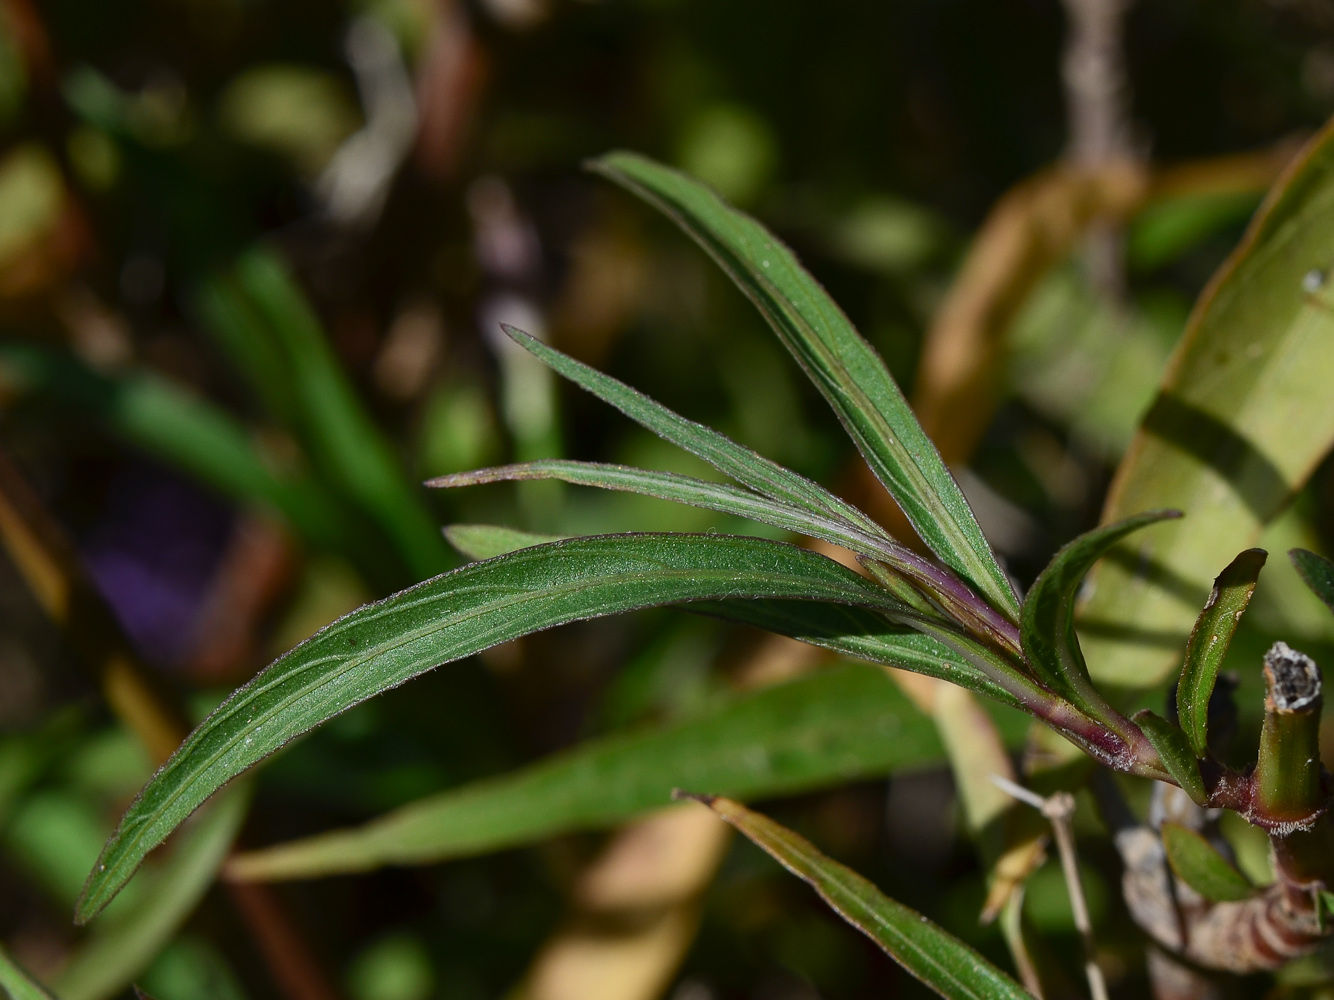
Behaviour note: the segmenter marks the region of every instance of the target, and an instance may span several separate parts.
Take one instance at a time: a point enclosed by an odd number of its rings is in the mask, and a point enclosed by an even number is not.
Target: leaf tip
[[[671,793],[671,798],[675,801],[694,801],[711,808],[716,800],[718,796],[693,792],[679,788],[674,788]]]

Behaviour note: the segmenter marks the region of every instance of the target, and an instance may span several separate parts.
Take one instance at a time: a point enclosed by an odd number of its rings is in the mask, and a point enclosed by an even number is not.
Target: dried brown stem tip
[[[1319,668],[1309,656],[1291,648],[1284,642],[1278,640],[1264,656],[1264,671],[1267,688],[1267,707],[1286,712],[1309,710],[1321,699],[1322,679]]]
[[[1265,655],[1263,667],[1267,690],[1258,762],[1255,774],[1254,821],[1280,834],[1306,828],[1324,808],[1319,741],[1321,705],[1321,677],[1319,669],[1311,658],[1278,641]]]

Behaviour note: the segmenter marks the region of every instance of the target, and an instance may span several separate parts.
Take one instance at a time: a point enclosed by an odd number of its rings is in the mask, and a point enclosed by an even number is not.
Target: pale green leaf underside
[[[1216,902],[1238,902],[1254,896],[1257,889],[1199,833],[1174,823],[1168,822],[1162,825],[1161,831],[1168,860],[1174,872],[1188,885],[1206,899]]]
[[[336,831],[239,855],[229,866],[230,875],[267,880],[304,878],[371,869],[390,864],[421,864],[504,849],[574,830],[608,827],[669,803],[673,787],[698,787],[749,798],[788,794],[938,763],[943,753],[932,723],[912,706],[885,672],[875,667],[847,664],[720,703],[699,717],[661,728],[629,732],[591,741],[517,771],[424,798],[359,827]]]
[[[810,885],[846,921],[866,935],[912,975],[948,1000],[1032,1000],[1031,995],[977,952],[917,912],[888,897],[862,876],[822,854],[815,846],[787,828],[726,798],[704,798],[700,799],[790,871]]]
[[[523,548],[559,540],[561,536],[545,535],[502,526],[485,524],[452,524],[443,529],[446,539],[463,555],[471,560],[487,559]]]
[[[1099,627],[1087,633],[1085,648],[1095,679],[1126,688],[1150,688],[1164,683],[1180,664],[1181,643],[1163,643],[1163,636],[1187,636],[1223,556],[1254,544],[1262,527],[1282,509],[1334,443],[1334,284],[1334,127],[1328,126],[1310,142],[1269,196],[1245,238],[1200,299],[1169,364],[1161,389],[1119,469],[1103,515],[1110,522],[1149,508],[1171,506],[1188,516],[1135,540],[1122,557],[1097,569],[1082,620]],[[1319,285],[1315,293],[1306,290],[1314,277]]]
[[[1010,618],[1017,619],[1018,602],[1005,574],[980,529],[967,502],[930,439],[921,428],[882,359],[787,247],[752,218],[732,208],[705,184],[637,154],[616,152],[592,161],[591,168],[659,208],[706,250],[754,303],[839,416],[857,446],[930,549]]]
[[[296,737],[358,703],[434,667],[522,635],[568,622],[652,606],[733,598],[781,598],[847,603],[896,613],[900,608],[879,588],[827,558],[789,545],[752,538],[711,535],[644,534],[580,538],[533,547],[464,567],[352,612],[289,652],[229,698],[194,731],[133,802],[90,878],[76,913],[84,921],[97,913],[128,879],[145,855],[223,784]]]
[[[129,986],[145,970],[193,912],[210,887],[246,815],[250,795],[247,783],[237,783],[224,791],[196,815],[180,842],[135,907],[97,929],[75,952],[52,985],[63,1000],[107,1000]]]

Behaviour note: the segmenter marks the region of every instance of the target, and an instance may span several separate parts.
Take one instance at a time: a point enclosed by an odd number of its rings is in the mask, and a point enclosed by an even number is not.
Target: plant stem
[[[1319,752],[1319,730],[1322,701],[1320,671],[1312,659],[1278,641],[1264,656],[1264,673],[1266,684],[1265,712],[1255,779],[1255,807],[1261,818],[1271,823],[1308,825],[1323,807],[1322,771]]]

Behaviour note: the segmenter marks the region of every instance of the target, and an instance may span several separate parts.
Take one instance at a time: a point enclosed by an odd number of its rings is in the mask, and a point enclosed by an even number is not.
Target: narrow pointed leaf
[[[1308,550],[1298,548],[1290,550],[1289,555],[1295,568],[1310,590],[1334,611],[1334,563],[1322,556]]]
[[[617,152],[593,161],[591,168],[659,208],[707,251],[754,303],[839,416],[861,452],[929,548],[1004,613],[1017,618],[1018,602],[1006,575],[982,533],[967,502],[930,439],[921,428],[882,359],[787,247],[752,218],[731,207],[709,187],[679,172],[636,154]]]
[[[715,431],[685,419],[628,386],[553,349],[522,331],[505,325],[506,333],[547,365],[665,439],[698,456],[756,493],[806,512],[826,526],[847,528],[842,544],[855,548],[876,539],[878,557],[927,587],[957,619],[992,636],[1004,647],[1018,649],[1018,637],[1007,615],[991,607],[951,571],[931,563],[894,541],[868,516],[815,483],[739,445]]]
[[[1084,578],[1094,563],[1126,535],[1150,524],[1180,515],[1170,510],[1146,513],[1082,535],[1062,548],[1035,582],[1024,601],[1021,622],[1022,644],[1029,663],[1041,680],[1089,715],[1106,722],[1118,719],[1091,682],[1075,630],[1074,616],[1077,597]]]
[[[1163,841],[1169,863],[1179,878],[1206,899],[1215,902],[1236,902],[1245,900],[1255,895],[1257,890],[1209,841],[1196,831],[1172,822],[1164,822],[1161,829]]]
[[[1181,788],[1199,805],[1207,803],[1207,792],[1200,772],[1199,763],[1184,733],[1169,721],[1145,709],[1134,716],[1134,720],[1157,752],[1166,770]]]
[[[817,514],[792,504],[727,485],[672,473],[645,470],[619,465],[562,460],[541,460],[533,462],[490,468],[438,477],[427,482],[428,486],[450,488],[503,481],[554,479],[573,484],[630,492],[726,513],[841,545],[861,554],[884,558],[886,550],[900,547],[833,518]]]
[[[444,530],[445,537],[458,551],[470,560],[480,560],[490,558],[523,548],[560,540],[560,536],[533,533],[498,525],[474,524],[455,524],[447,526]]]
[[[908,972],[947,1000],[1031,1000],[1031,996],[1015,981],[967,945],[915,911],[886,896],[865,878],[821,853],[814,845],[785,827],[727,798],[707,796],[684,796],[697,798],[795,875],[808,883],[839,916],[866,935]]]
[[[578,538],[530,548],[469,565],[352,612],[287,653],[234,694],[196,729],[132,802],[90,878],[76,912],[81,921],[89,920],[117,893],[148,853],[218,788],[289,741],[360,702],[438,666],[523,635],[565,623],[652,606],[742,597],[821,600],[898,610],[898,605],[880,588],[829,559],[794,546],[752,538],[710,535],[643,534]]]
[[[657,435],[699,457],[743,485],[763,495],[784,501],[817,515],[841,520],[862,530],[888,538],[883,529],[864,513],[817,484],[737,443],[711,428],[688,420],[629,386],[558,351],[521,330],[504,324],[503,329],[513,340],[555,371]]]
[[[1256,587],[1259,575],[1268,555],[1262,549],[1248,549],[1237,556],[1215,580],[1210,597],[1198,619],[1187,646],[1177,692],[1178,715],[1181,727],[1195,755],[1201,759],[1208,754],[1208,708],[1219,671],[1235,631]]]
[[[10,1000],[54,1000],[53,996],[26,973],[10,958],[3,948],[0,948],[0,993]]]
[[[370,869],[391,864],[421,864],[504,849],[574,830],[606,828],[668,803],[674,786],[708,787],[747,798],[789,794],[941,762],[942,752],[931,721],[915,709],[885,672],[872,666],[847,664],[756,692],[725,699],[700,716],[665,727],[634,731],[591,741],[508,774],[429,796],[356,828],[340,830],[239,855],[228,864],[228,877],[265,880],[303,878]]]
[[[129,986],[134,979],[143,973],[189,917],[209,889],[245,817],[249,800],[249,785],[241,783],[230,787],[198,814],[188,832],[161,870],[154,873],[153,881],[133,909],[121,914],[119,919],[100,927],[77,949],[52,985],[63,1000],[107,1000]]]

